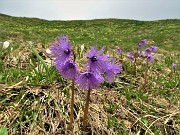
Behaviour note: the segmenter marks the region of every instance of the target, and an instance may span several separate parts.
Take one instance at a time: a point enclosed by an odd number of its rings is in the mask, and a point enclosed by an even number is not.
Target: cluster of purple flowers
[[[116,48],[116,52],[120,54],[122,54],[122,50],[120,48]]]
[[[115,59],[111,60],[110,59],[108,55],[105,55],[101,54],[105,51],[103,47],[99,52],[96,47],[91,47],[90,51],[87,54],[88,61],[86,62],[85,66],[88,70],[83,73],[80,73],[77,66],[72,58],[73,50],[68,40],[68,36],[65,37],[61,36],[56,41],[50,48],[51,53],[54,60],[55,66],[56,68],[65,79],[70,79],[75,81],[75,82],[80,88],[84,90],[86,89],[91,90],[89,89],[97,88],[101,82],[105,80],[102,74],[106,74],[108,82],[112,82],[114,77],[116,76],[116,74],[122,71],[121,66],[121,64],[115,64]]]
[[[54,61],[56,69],[59,71],[64,78],[74,80],[76,79],[79,72],[77,67],[73,60],[72,61],[71,56],[73,52],[71,45],[68,40],[68,36],[65,37],[61,36],[56,41],[56,42],[52,44],[52,47],[51,45],[50,49],[52,56],[53,59],[54,57]]]
[[[133,61],[135,60],[135,58],[132,52],[127,52],[128,56],[129,59]]]
[[[146,58],[146,62],[149,63],[153,61],[154,60],[154,56],[151,54],[157,51],[158,47],[156,46],[152,46],[147,48],[146,47],[145,51],[140,51],[136,53],[128,52],[127,51],[128,58],[133,61],[134,61],[136,56],[145,56]],[[140,41],[138,45],[138,48],[142,48],[147,42],[149,40],[146,39],[144,39]]]
[[[152,46],[150,47],[149,47],[145,49],[145,53],[147,56],[146,60],[148,64],[149,63],[152,62],[154,60],[154,56],[151,54],[157,51],[158,47],[156,46]]]
[[[159,48],[156,46],[152,46],[147,48],[146,47],[145,52],[148,56],[149,55],[154,52],[157,52],[155,51]]]
[[[157,51],[158,47],[156,46],[152,46],[147,48],[146,48],[144,52],[141,52],[140,50],[140,54],[145,54],[146,56],[146,62],[149,63],[153,61],[154,60],[154,56],[151,54]],[[142,39],[139,45],[138,46],[140,49],[141,48],[146,44],[148,40],[147,39],[143,39],[143,41]],[[141,47],[140,47],[139,46],[140,46],[141,43]]]
[[[142,48],[147,42],[147,39],[144,39],[140,41],[138,45],[138,48]]]

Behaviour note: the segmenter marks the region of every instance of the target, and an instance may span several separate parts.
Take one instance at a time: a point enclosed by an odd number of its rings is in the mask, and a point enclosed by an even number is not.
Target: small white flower
[[[8,47],[10,43],[7,41],[6,40],[3,44],[2,50],[3,49],[9,48]]]
[[[51,52],[49,48],[47,50],[46,48],[46,53],[49,54],[51,54]]]

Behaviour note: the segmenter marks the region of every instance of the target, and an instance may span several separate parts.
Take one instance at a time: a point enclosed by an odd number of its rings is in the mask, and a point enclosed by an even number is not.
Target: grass
[[[80,67],[86,59],[85,54],[89,47],[96,45],[100,47],[105,45],[107,53],[111,54],[118,59],[120,56],[113,50],[117,47],[122,48],[124,57],[124,65],[127,70],[118,75],[112,84],[106,82],[102,83],[99,89],[92,91],[91,96],[89,114],[89,124],[86,132],[81,131],[84,104],[86,97],[86,92],[82,91],[76,87],[75,90],[75,113],[74,111],[75,118],[73,134],[117,134],[121,135],[132,134],[165,134],[172,135],[180,133],[180,118],[179,103],[180,91],[179,93],[180,71],[180,41],[179,43],[180,35],[179,20],[142,21],[113,19],[78,21],[48,21],[35,18],[23,18],[7,16],[0,14],[0,44],[7,40],[10,42],[10,47],[4,50],[0,49],[0,134],[69,134],[67,127],[69,122],[70,108],[70,92],[71,82],[63,79],[54,67],[49,55],[45,51],[60,34],[68,35],[73,47],[77,54],[77,60]],[[155,61],[149,65],[148,83],[146,89],[141,89],[145,70],[145,63],[140,59],[137,60],[137,72],[136,76],[131,74],[131,62],[125,57],[126,51],[131,51],[136,49],[138,41],[145,38],[149,40],[147,46],[154,45],[158,46],[157,56]],[[171,63],[177,63],[176,73],[171,72]],[[80,56],[80,45],[85,44],[85,51]]]

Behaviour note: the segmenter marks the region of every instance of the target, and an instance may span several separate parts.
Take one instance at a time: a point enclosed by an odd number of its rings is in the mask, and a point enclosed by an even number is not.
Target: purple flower
[[[87,56],[89,59],[87,63],[86,62],[85,66],[88,66],[91,71],[96,72],[96,73],[101,72],[101,73],[106,71],[108,66],[108,63],[109,59],[107,55],[100,56],[101,52],[102,54],[104,50],[104,48],[103,48],[98,52],[96,47],[91,47],[90,51],[87,55]]]
[[[116,52],[120,54],[122,54],[122,50],[120,48],[116,48]]]
[[[132,52],[127,52],[128,56],[129,59],[133,61],[135,60],[134,56]]]
[[[108,81],[111,82],[113,81],[113,79],[116,75],[118,73],[122,71],[121,65],[122,67],[122,65],[118,63],[116,65],[115,63],[115,59],[113,59],[113,60],[108,66],[108,68],[105,73],[106,73]]]
[[[85,72],[80,74],[81,75],[77,78],[76,83],[78,86],[79,87],[83,90],[90,90],[94,88],[97,88],[98,87],[100,83],[104,81],[104,79],[100,74],[96,74],[92,72],[88,71]]]
[[[105,51],[105,47],[103,46],[98,53],[100,55]],[[97,48],[96,47],[96,49],[97,49]]]
[[[73,61],[69,59],[70,60],[68,60],[63,63],[59,62],[59,61],[55,63],[55,66],[56,68],[65,79],[69,79],[73,80],[76,79],[76,78],[78,74],[78,69],[74,62]]]
[[[151,52],[157,52],[155,51],[159,48],[156,46],[151,46],[150,49],[151,47]]]
[[[151,63],[154,59],[154,56],[150,55],[148,55],[146,59],[147,63]]]
[[[140,41],[138,45],[138,48],[142,48],[147,42],[147,39],[144,39]]]
[[[151,48],[146,48],[145,51],[146,54],[149,55],[151,54],[152,50]]]
[[[51,53],[53,58],[55,58],[54,62],[55,61],[56,63],[57,61],[61,63],[67,60],[68,59],[70,59],[72,52],[72,48],[68,40],[68,36],[65,37],[61,36],[60,36],[57,41],[57,42],[52,44],[50,48]]]
[[[177,66],[177,64],[173,63],[172,64],[172,69],[175,69]]]

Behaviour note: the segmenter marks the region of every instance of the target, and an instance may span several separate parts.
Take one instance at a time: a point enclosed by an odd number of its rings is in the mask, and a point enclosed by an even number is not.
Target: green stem
[[[36,56],[42,63],[47,73],[48,73],[48,67],[44,60],[42,58],[37,51],[32,45],[31,48],[32,50]]]
[[[88,120],[88,111],[89,105],[90,95],[90,91],[91,91],[89,88],[87,95],[86,103],[85,106],[84,113],[83,126],[84,131],[86,128],[86,127]]]
[[[72,82],[71,93],[72,91],[71,102],[71,109],[70,118],[70,122],[68,128],[68,129],[72,131],[73,128],[72,127],[74,115],[74,79]]]

